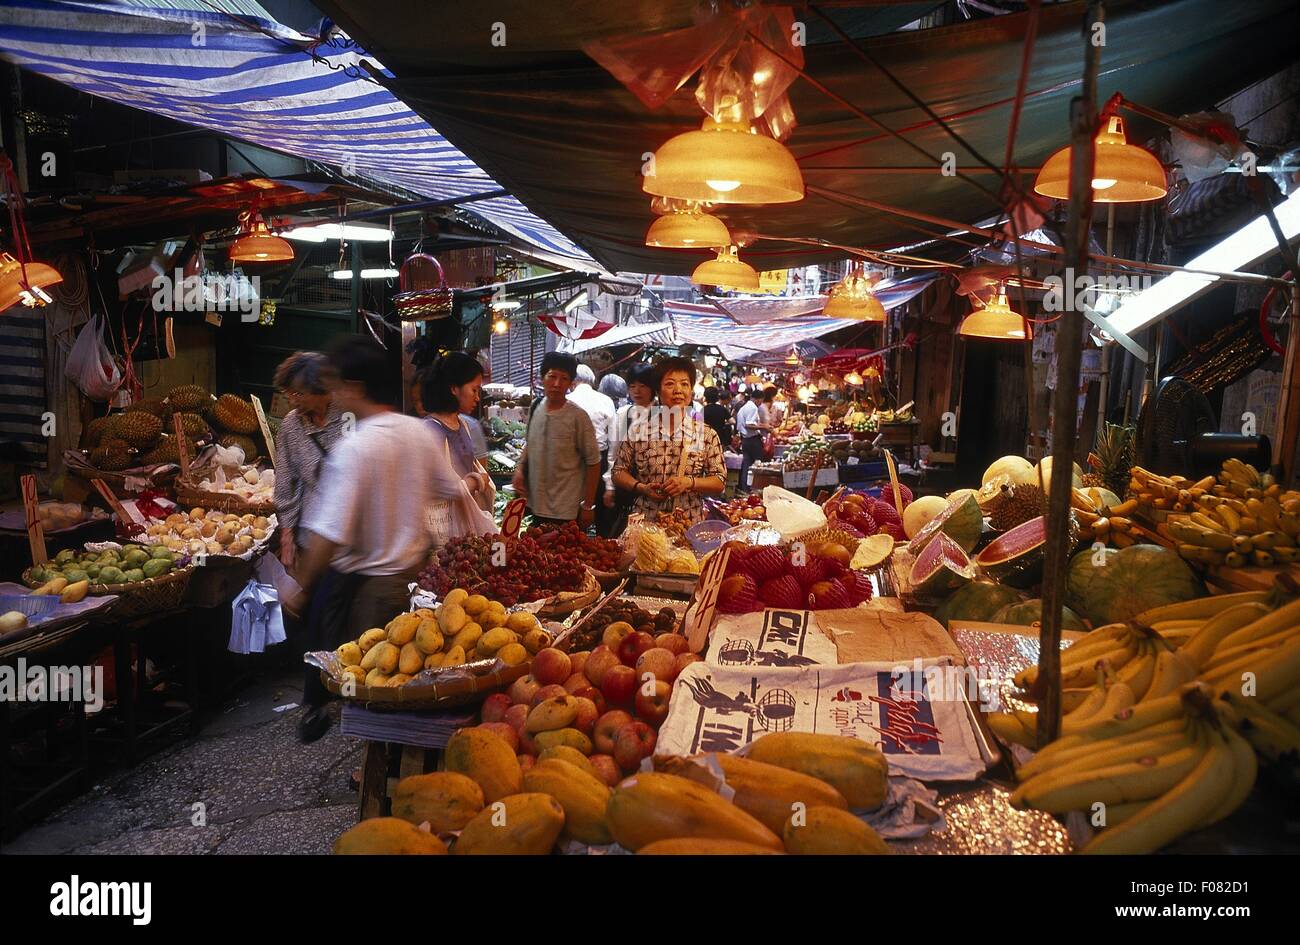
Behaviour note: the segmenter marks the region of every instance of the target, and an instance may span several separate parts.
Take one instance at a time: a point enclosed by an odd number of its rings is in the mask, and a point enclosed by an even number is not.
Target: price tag
[[[39,516],[39,501],[37,496],[36,481],[33,475],[28,474],[21,477],[21,487],[26,516],[26,523],[33,565],[43,565],[49,561],[43,531]]]
[[[682,631],[688,640],[691,652],[698,653],[704,648],[716,614],[718,596],[731,551],[730,547],[724,544],[709,560],[700,576],[695,598],[687,610]]]
[[[183,480],[188,478],[191,462],[189,450],[189,442],[184,432],[181,415],[178,411],[172,414],[173,430],[176,440],[180,470],[180,476]]]
[[[901,518],[903,511],[903,507],[899,485],[897,470],[895,461],[891,451],[885,449],[884,453],[889,474],[894,502],[896,508]]]
[[[520,497],[512,500],[506,505],[503,511],[501,527],[501,534],[507,537],[517,537],[519,533],[525,511],[526,503],[524,498]]]
[[[250,397],[267,450],[267,454],[272,466],[276,466],[276,449],[273,437],[262,405],[258,396],[252,394]]]

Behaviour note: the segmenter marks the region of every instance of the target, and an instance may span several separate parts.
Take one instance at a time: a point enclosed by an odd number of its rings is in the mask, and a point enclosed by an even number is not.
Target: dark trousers
[[[313,594],[306,618],[309,651],[329,650],[358,637],[367,629],[384,626],[395,617],[409,610],[409,584],[414,578],[415,571],[391,575],[347,574],[330,568],[321,578]],[[304,706],[314,708],[324,705],[331,697],[320,678],[320,670],[307,666],[304,682]]]
[[[762,458],[763,452],[763,441],[762,434],[742,438],[742,462],[739,473],[737,492],[746,492],[750,491],[748,476],[752,464]]]

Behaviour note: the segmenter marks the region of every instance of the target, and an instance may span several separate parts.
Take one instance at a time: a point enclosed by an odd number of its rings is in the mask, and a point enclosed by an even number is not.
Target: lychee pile
[[[842,545],[826,542],[798,550],[793,546],[773,545],[756,547],[733,544],[731,556],[719,590],[718,609],[725,613],[747,613],[766,608],[794,610],[814,610],[852,607],[872,597],[873,589],[868,575],[848,570],[849,552]]]
[[[888,534],[900,543],[907,540],[900,516],[892,501],[892,488],[886,487],[885,495],[889,497],[890,501],[860,493],[849,493],[832,506],[829,502],[825,509],[830,527],[838,528],[855,537],[862,538],[881,533]],[[912,501],[912,493],[905,485],[899,484],[900,495],[904,508]]]

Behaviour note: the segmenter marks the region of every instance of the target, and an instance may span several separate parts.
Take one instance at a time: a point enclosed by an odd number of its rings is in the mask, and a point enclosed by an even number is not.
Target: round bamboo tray
[[[161,576],[127,584],[91,584],[88,592],[89,596],[115,595],[119,598],[113,612],[115,617],[131,617],[149,613],[161,612],[179,608],[193,573],[193,567],[188,566]],[[32,588],[38,588],[42,584],[31,579],[29,567],[22,575],[23,583]]]
[[[601,585],[589,567],[585,572],[583,585],[577,590],[559,592],[544,602],[537,612],[538,619],[566,616],[595,602],[601,596]]]
[[[252,502],[235,493],[220,491],[216,492],[203,490],[190,480],[178,479],[176,483],[176,501],[179,506],[196,507],[219,510],[228,514],[242,515],[247,514],[268,516],[275,513],[274,501],[269,499],[261,502]]]
[[[484,660],[438,671],[429,682],[414,681],[398,687],[356,685],[349,696],[343,694],[343,682],[326,669],[320,669],[323,684],[330,692],[365,708],[386,711],[410,711],[445,709],[478,702],[493,692],[500,691],[531,671],[531,662],[494,669],[495,661]]]

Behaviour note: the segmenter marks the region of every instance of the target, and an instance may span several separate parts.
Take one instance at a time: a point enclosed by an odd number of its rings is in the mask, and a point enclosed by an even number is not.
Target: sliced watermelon
[[[965,551],[945,533],[939,531],[927,544],[913,565],[910,578],[913,593],[918,596],[929,597],[943,595],[972,580],[975,576],[975,570]]]
[[[976,558],[975,562],[983,573],[992,580],[1022,589],[1032,587],[1041,577],[1047,535],[1046,516],[1039,516],[1006,532],[987,545]],[[1077,523],[1071,514],[1070,521],[1070,540],[1071,548],[1077,541]]]
[[[979,540],[983,525],[983,515],[973,494],[968,494],[951,501],[945,509],[935,516],[913,537],[908,546],[909,553],[919,556],[935,536],[944,533],[967,553],[974,549]]]

